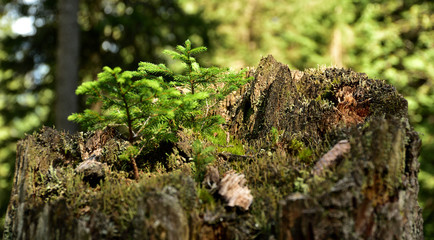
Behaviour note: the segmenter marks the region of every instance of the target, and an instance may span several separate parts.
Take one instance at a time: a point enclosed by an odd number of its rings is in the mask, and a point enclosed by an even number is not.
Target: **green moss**
[[[308,189],[308,185],[305,183],[305,179],[301,177],[297,177],[295,182],[294,183],[294,190],[298,192],[305,193],[307,193]]]
[[[244,155],[245,151],[244,146],[241,140],[236,138],[232,136],[228,136],[229,133],[225,131],[225,130],[221,128],[217,128],[212,134],[208,134],[200,136],[199,135],[199,139],[201,139],[207,142],[216,148],[216,152],[226,152],[239,155]]]
[[[290,89],[283,100],[276,105],[281,108],[271,113],[284,120],[277,122],[262,122],[266,109],[260,109],[253,131],[242,139],[228,135],[229,130],[219,127],[209,134],[199,134],[190,129],[183,129],[187,143],[195,143],[191,147],[191,156],[185,157],[179,151],[185,151],[172,146],[175,151],[168,153],[167,162],[162,161],[152,165],[142,165],[139,181],[132,181],[124,170],[129,167],[128,156],[122,161],[121,153],[128,154],[128,150],[134,150],[130,155],[137,155],[137,149],[129,149],[125,141],[115,138],[106,142],[100,160],[112,167],[106,178],[97,187],[93,188],[83,181],[81,175],[75,173],[73,168],[80,159],[77,142],[89,138],[86,134],[76,138],[59,138],[62,143],[54,146],[53,150],[35,147],[30,148],[31,154],[39,155],[44,154],[50,159],[63,159],[70,155],[74,164],[70,165],[51,167],[53,163],[49,162],[40,165],[35,162],[31,163],[33,174],[30,181],[35,180],[31,188],[36,200],[34,204],[40,207],[47,202],[55,202],[64,199],[75,216],[90,217],[97,212],[106,215],[116,227],[118,237],[127,232],[136,216],[139,202],[145,201],[149,193],[162,193],[172,195],[178,199],[180,204],[189,217],[193,218],[207,214],[214,214],[233,227],[248,223],[253,225],[246,228],[259,235],[264,236],[275,234],[276,214],[280,201],[292,193],[300,192],[313,196],[320,196],[334,187],[338,181],[351,173],[355,176],[369,176],[362,179],[363,194],[369,197],[381,191],[384,198],[394,197],[406,164],[402,161],[393,165],[383,162],[391,156],[398,159],[403,159],[405,154],[404,146],[394,145],[395,139],[404,137],[406,133],[397,131],[397,126],[404,123],[398,121],[388,124],[390,116],[404,114],[402,108],[406,103],[394,90],[380,81],[371,80],[344,69],[313,69],[306,71],[305,76]],[[254,199],[250,209],[244,214],[233,213],[236,210],[225,208],[225,202],[215,194],[201,186],[208,164],[216,166],[221,176],[229,170],[244,174]],[[345,86],[352,86],[360,88],[355,97],[358,102],[369,101],[370,115],[360,124],[335,124],[336,118],[337,92]],[[355,159],[375,159],[369,164],[354,165],[353,159],[344,158],[335,168],[325,169],[325,174],[321,176],[312,175],[311,170],[319,159],[332,148],[335,143],[342,139],[349,139],[352,147],[351,156]],[[225,161],[218,156],[222,152],[248,156],[235,160]],[[53,133],[46,131],[39,141],[53,141]],[[256,113],[250,107],[246,112],[249,117]],[[369,151],[378,152],[378,156],[366,155]],[[381,204],[384,199],[373,199],[376,204]],[[237,220],[229,220],[229,216],[237,216]],[[214,224],[224,224],[219,221],[210,221]],[[265,107],[266,101],[262,101],[260,107]],[[384,181],[378,183],[379,175]],[[379,148],[390,149],[385,151]]]
[[[208,189],[200,188],[197,189],[197,193],[201,206],[202,204],[204,209],[213,210],[215,209],[216,205],[217,204],[215,199]]]
[[[303,148],[299,153],[299,157],[300,161],[304,162],[305,163],[310,164],[312,163],[314,159],[312,157],[312,150],[308,148]]]

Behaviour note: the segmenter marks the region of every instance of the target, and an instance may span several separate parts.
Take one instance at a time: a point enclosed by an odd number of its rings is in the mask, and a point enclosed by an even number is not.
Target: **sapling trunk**
[[[128,140],[132,146],[134,143],[134,135],[132,123],[131,115],[127,99],[126,98],[124,94],[123,96],[122,96],[126,111],[128,128],[129,135]],[[133,169],[134,179],[137,181],[139,178],[138,168],[135,159],[136,158],[132,156],[131,155],[130,160],[133,166]]]
[[[137,165],[134,157],[131,157],[130,159],[133,166],[133,171],[135,180],[138,181],[139,177],[139,174]]]

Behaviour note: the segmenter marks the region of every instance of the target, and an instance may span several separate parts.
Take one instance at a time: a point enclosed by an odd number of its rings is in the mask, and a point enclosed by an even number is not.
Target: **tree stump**
[[[128,176],[128,164],[119,160],[118,156],[128,147],[128,142],[114,129],[108,128],[94,132],[71,135],[48,128],[27,137],[18,143],[14,183],[5,225],[4,239],[277,239],[423,239],[422,213],[417,201],[419,188],[417,178],[419,168],[418,157],[421,141],[408,122],[407,102],[394,88],[383,81],[370,79],[364,74],[344,69],[324,68],[293,71],[269,56],[262,59],[258,67],[248,72],[251,82],[225,100],[218,112],[228,120],[225,127],[229,144],[238,143],[243,154],[219,151],[220,147],[228,150],[229,146],[217,147],[214,153],[215,161],[209,165],[203,182],[193,181],[194,164],[188,160],[196,154],[190,147],[195,135],[183,132],[171,151],[162,153],[168,158],[152,167],[148,164],[150,156],[142,156],[140,181],[133,181]],[[235,205],[236,199],[221,195],[222,179],[235,179],[245,198],[243,207]],[[231,178],[226,176],[236,172]]]

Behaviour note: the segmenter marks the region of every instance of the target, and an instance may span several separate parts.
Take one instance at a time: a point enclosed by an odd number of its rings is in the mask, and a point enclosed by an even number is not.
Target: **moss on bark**
[[[262,59],[258,67],[248,73],[255,79],[224,102],[219,112],[227,118],[225,129],[207,138],[188,131],[180,132],[180,142],[164,148],[160,152],[139,158],[140,178],[137,182],[130,179],[132,171],[118,157],[129,145],[114,129],[108,128],[103,131],[73,135],[45,128],[19,142],[13,191],[5,225],[4,239],[235,239],[261,239],[273,237],[277,239],[422,239],[422,217],[417,201],[420,139],[408,123],[407,102],[394,88],[383,81],[370,79],[364,74],[345,69],[325,68],[294,71],[269,56]],[[247,210],[228,206],[224,198],[219,195],[212,183],[217,183],[231,169],[244,175],[254,200]],[[202,140],[203,147],[216,146],[212,166],[213,172],[206,185],[192,179],[197,170],[189,159],[200,153],[190,147],[194,140]],[[99,171],[96,183],[76,168],[84,161],[97,161],[108,167]],[[327,158],[327,165],[317,162],[341,140],[345,140],[345,150],[336,149]]]

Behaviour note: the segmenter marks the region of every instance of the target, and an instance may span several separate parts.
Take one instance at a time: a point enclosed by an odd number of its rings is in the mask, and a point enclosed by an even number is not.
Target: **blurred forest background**
[[[426,239],[434,239],[434,31],[434,2],[430,0],[312,0],[308,1],[286,0],[209,0],[205,1],[183,0],[18,0],[12,1],[0,0],[0,237],[9,198],[14,170],[16,141],[45,125],[73,131],[77,128],[65,122],[63,115],[78,111],[82,104],[74,96],[75,86],[81,82],[95,79],[103,66],[118,66],[126,70],[136,69],[139,61],[164,62],[170,65],[170,60],[161,54],[162,50],[182,44],[188,37],[195,46],[204,45],[210,49],[201,62],[205,65],[214,65],[236,69],[257,65],[261,57],[271,54],[278,60],[294,68],[301,69],[322,66],[341,66],[367,73],[370,78],[385,79],[407,98],[411,123],[420,134],[423,144],[420,160],[420,203],[423,208]]]

